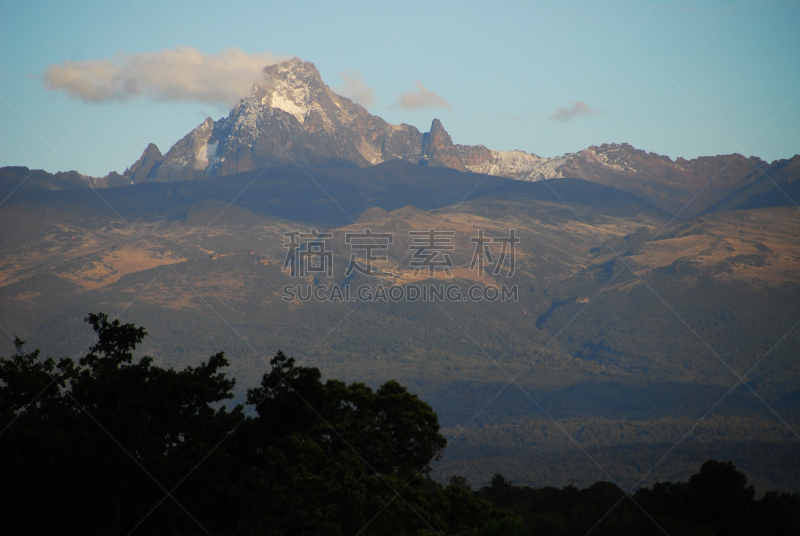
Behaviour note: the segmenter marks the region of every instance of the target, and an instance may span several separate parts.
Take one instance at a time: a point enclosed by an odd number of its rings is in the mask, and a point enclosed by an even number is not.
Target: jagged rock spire
[[[160,160],[155,153],[139,160],[128,172],[134,182],[189,179],[209,175],[222,175],[259,169],[274,161],[314,166],[339,165],[344,162],[364,167],[395,159],[465,170],[458,151],[439,120],[435,119],[426,138],[419,130],[409,124],[392,125],[346,98],[336,94],[323,82],[319,72],[312,63],[293,58],[264,69],[264,80],[255,86],[251,96],[241,99],[228,116],[217,121],[208,119],[176,144]],[[145,171],[145,162],[152,165]]]

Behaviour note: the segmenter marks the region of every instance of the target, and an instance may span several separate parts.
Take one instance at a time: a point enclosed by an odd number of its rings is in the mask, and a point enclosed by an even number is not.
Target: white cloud
[[[451,105],[446,99],[431,91],[427,90],[420,81],[416,81],[417,91],[412,90],[399,95],[398,102],[394,107],[406,110],[417,110],[427,108],[439,108],[450,109]]]
[[[557,108],[549,118],[554,121],[565,122],[569,121],[577,116],[584,115],[590,115],[603,113],[602,110],[592,108],[583,102],[579,101],[574,101],[568,108],[562,106]]]
[[[229,48],[214,54],[204,54],[192,47],[180,46],[178,50],[161,50],[154,53],[118,54],[112,59],[104,59],[80,61],[67,61],[60,65],[49,65],[41,76],[43,86],[52,91],[63,91],[75,98],[91,102],[100,102],[107,98],[111,100],[124,100],[141,96],[160,101],[195,101],[213,104],[229,104],[250,93],[254,84],[263,80],[263,68],[284,59],[269,52],[247,54],[238,48]]]
[[[374,88],[369,86],[364,83],[362,77],[354,70],[338,73],[344,83],[343,85],[332,89],[334,92],[348,98],[364,107],[368,107],[376,103],[376,96]]]

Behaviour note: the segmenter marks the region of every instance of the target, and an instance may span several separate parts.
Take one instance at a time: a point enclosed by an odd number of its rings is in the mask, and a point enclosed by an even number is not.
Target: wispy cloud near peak
[[[427,89],[421,82],[417,81],[416,84],[417,89],[406,92],[399,95],[397,104],[393,107],[405,110],[418,110],[428,108],[436,108],[451,109],[451,105],[447,100],[435,93]]]
[[[575,101],[568,107],[559,107],[550,115],[549,119],[561,122],[567,122],[579,116],[586,115],[591,115],[605,113],[601,110],[592,108],[585,103],[580,101]]]
[[[100,102],[106,99],[120,101],[142,96],[158,101],[193,101],[214,104],[229,104],[250,93],[254,84],[263,80],[263,68],[284,59],[269,52],[257,53],[248,53],[236,48],[225,49],[215,54],[205,54],[192,47],[180,46],[178,50],[160,50],[150,55],[146,53],[118,54],[111,58],[81,61],[67,61],[62,64],[49,65],[40,77],[44,87],[52,91],[63,91],[74,98],[90,102]]]
[[[364,107],[368,107],[376,103],[376,98],[375,89],[365,84],[360,74],[354,70],[338,73],[343,81],[343,85],[332,89],[334,92],[348,98]]]

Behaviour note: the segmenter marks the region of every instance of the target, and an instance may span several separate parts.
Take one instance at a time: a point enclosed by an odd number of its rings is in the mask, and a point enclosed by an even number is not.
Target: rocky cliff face
[[[704,157],[688,160],[680,158],[673,162],[669,157],[636,149],[628,144],[605,144],[590,147],[571,156],[558,169],[560,176],[581,178],[619,188],[642,197],[671,214],[680,214],[685,217],[694,216],[720,200],[743,188],[763,179],[763,172],[769,165],[761,159],[744,157],[738,154]]]
[[[470,146],[457,144],[455,147],[458,152],[464,166],[470,169],[492,158],[492,151],[484,146],[482,145]]]
[[[508,151],[501,151],[491,150],[481,146],[471,146],[457,145],[456,147],[466,167],[469,171],[521,180],[538,180],[548,178],[554,178],[557,174],[553,166],[546,166],[548,160],[520,150]]]
[[[449,134],[446,132],[439,119],[434,119],[432,123],[430,132],[425,135],[423,141],[423,159],[427,159],[428,165],[436,167],[446,167],[462,171],[467,171],[461,159],[458,151],[453,144]]]
[[[310,166],[323,166],[343,161],[363,167],[395,159],[466,170],[448,135],[439,121],[435,120],[428,138],[411,124],[392,125],[349,100],[332,92],[323,82],[318,71],[313,64],[294,59],[264,69],[264,82],[255,85],[251,96],[240,100],[227,117],[215,122],[209,118],[172,147],[164,156],[162,161],[144,173],[145,163],[158,160],[154,153],[147,161],[147,152],[129,171],[134,182],[142,180],[181,180],[210,175],[224,175],[263,168],[273,162],[292,163]]]
[[[154,176],[164,158],[158,147],[154,144],[150,143],[141,156],[132,166],[125,171],[122,175],[127,178],[133,183],[136,184],[146,181]]]
[[[171,147],[164,157],[155,173],[148,179],[159,181],[192,179],[203,175],[209,165],[209,156],[215,150],[209,151],[209,141],[215,129],[215,123],[211,118],[207,118],[204,122]]]
[[[556,178],[578,178],[611,186],[633,193],[672,214],[678,214],[682,217],[691,217],[765,179],[765,170],[770,174],[779,169],[782,161],[771,164],[754,157],[748,159],[739,154],[704,157],[688,160],[682,158],[672,161],[669,157],[643,151],[624,143],[593,146],[578,152],[548,159],[520,151],[484,151],[482,146],[456,146],[469,171],[529,181]]]

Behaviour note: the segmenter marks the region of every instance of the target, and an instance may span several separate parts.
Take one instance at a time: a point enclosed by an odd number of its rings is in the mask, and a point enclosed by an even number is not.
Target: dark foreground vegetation
[[[491,502],[494,507],[509,510],[517,514],[530,534],[565,535],[604,534],[625,535],[781,535],[800,534],[800,498],[797,494],[768,492],[760,500],[754,500],[755,490],[747,484],[747,478],[730,463],[709,460],[685,483],[656,482],[651,488],[642,488],[629,496],[611,482],[598,482],[583,490],[570,486],[560,489],[552,487],[539,489],[512,486],[500,475],[495,476],[490,487],[482,488],[476,495]]]
[[[454,476],[446,486],[429,479],[430,467],[447,445],[432,408],[396,382],[387,382],[375,391],[363,384],[321,380],[319,369],[301,366],[279,351],[258,387],[248,390],[247,406],[224,407],[221,402],[232,398],[234,382],[221,371],[228,364],[221,352],[199,366],[178,371],[156,367],[148,356],[135,361],[133,351],[146,334],[143,328],[110,320],[104,314],[87,316],[99,339],[79,361],[40,359],[39,351],[27,352],[19,339],[15,356],[0,359],[0,457],[2,464],[0,495],[0,525],[4,534],[301,534],[306,535],[411,534],[518,535],[553,534],[785,535],[800,533],[800,496],[770,492],[758,501],[745,476],[729,463],[709,461],[686,483],[660,483],[628,495],[613,484],[601,481],[582,491],[574,487],[538,489],[514,486],[497,474],[489,487],[473,492],[464,478]]]

